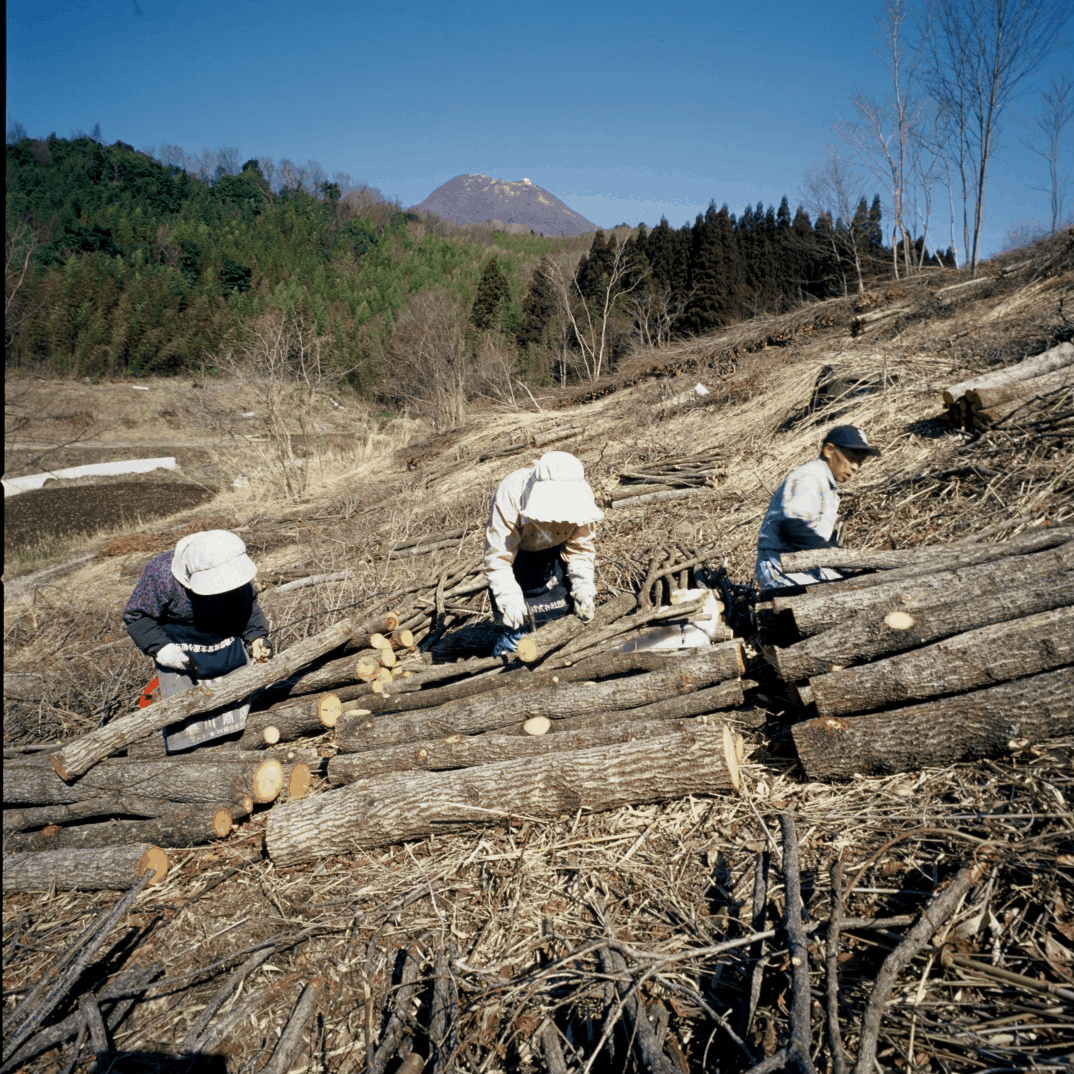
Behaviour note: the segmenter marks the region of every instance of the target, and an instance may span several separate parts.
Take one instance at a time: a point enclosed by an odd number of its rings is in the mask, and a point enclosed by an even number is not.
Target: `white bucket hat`
[[[245,553],[245,544],[236,534],[223,530],[209,530],[184,537],[177,543],[171,565],[172,574],[181,585],[202,596],[222,594],[237,589],[253,580],[257,569],[254,563]]]
[[[585,480],[582,462],[568,452],[554,451],[545,454],[535,463],[534,472],[521,505],[521,515],[535,522],[556,522],[583,525],[603,518],[603,512],[597,507],[591,487]]]

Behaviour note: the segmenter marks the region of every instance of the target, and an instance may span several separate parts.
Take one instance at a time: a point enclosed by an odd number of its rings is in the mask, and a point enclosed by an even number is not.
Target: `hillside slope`
[[[439,1070],[665,1069],[633,1050],[636,1033],[615,1027],[640,996],[668,1069],[740,1072],[788,1066],[775,1055],[798,1033],[826,1070],[834,1047],[857,1053],[881,965],[937,893],[962,892],[944,928],[921,926],[923,945],[910,952],[878,1022],[881,1067],[929,1070],[1038,1069],[1070,1052],[1074,886],[1070,842],[1071,740],[1012,744],[1010,757],[832,785],[806,781],[787,743],[786,707],[758,687],[740,724],[747,741],[742,793],[681,799],[586,816],[585,804],[552,824],[517,815],[401,846],[337,856],[308,867],[276,868],[261,851],[267,812],[256,813],[213,847],[176,852],[168,880],[140,897],[138,961],[163,960],[170,978],[213,965],[173,994],[137,1003],[116,1038],[117,1047],[143,1054],[174,1049],[230,971],[266,943],[274,951],[265,968],[246,969],[254,1021],[240,1012],[222,1050],[228,1070],[263,1067],[304,984],[315,979],[320,997],[302,1049],[334,1070],[379,1069],[410,1046]],[[726,469],[719,483],[685,500],[609,509],[598,533],[599,600],[637,589],[651,563],[674,544],[748,581],[758,524],[771,493],[791,466],[812,456],[830,424],[858,423],[883,450],[844,490],[845,546],[880,548],[1002,540],[1034,526],[1074,521],[1074,384],[1042,411],[976,437],[954,431],[943,418],[942,389],[975,371],[1004,367],[1074,336],[1074,233],[982,266],[978,280],[937,272],[634,357],[604,383],[538,397],[524,410],[475,410],[462,428],[375,452],[311,483],[305,503],[288,505],[232,494],[196,511],[102,541],[92,562],[5,600],[5,671],[46,676],[35,696],[5,690],[5,746],[81,733],[130,703],[148,672],[123,635],[118,614],[145,561],[189,528],[222,525],[241,530],[259,567],[264,602],[281,650],[342,618],[402,602],[479,558],[489,497],[499,478],[538,455],[534,439],[576,452],[599,493],[611,492],[622,474],[671,456],[712,450]],[[4,920],[20,922],[4,971],[12,1005],[113,895],[4,895]],[[797,950],[780,926],[799,882],[808,920]],[[840,1001],[826,1012],[791,980],[801,967],[814,996],[837,987]],[[825,982],[824,936],[814,926],[840,918]],[[424,556],[399,546],[435,538]],[[797,828],[795,854],[779,832]],[[285,590],[283,582],[312,578],[316,584]],[[406,1032],[389,1035],[393,1009]]]

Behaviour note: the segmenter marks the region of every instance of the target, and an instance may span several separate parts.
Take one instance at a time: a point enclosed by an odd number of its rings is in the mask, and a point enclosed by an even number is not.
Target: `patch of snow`
[[[180,468],[175,457],[118,461],[90,464],[2,480],[5,498],[24,492],[42,488],[48,481],[59,479],[76,479],[86,477],[119,475],[150,472],[156,469],[176,470]]]

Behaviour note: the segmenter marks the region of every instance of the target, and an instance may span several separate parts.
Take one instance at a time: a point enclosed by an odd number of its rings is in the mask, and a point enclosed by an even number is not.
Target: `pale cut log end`
[[[397,629],[400,621],[398,613],[390,612],[385,614],[379,626],[379,632],[389,634]]]
[[[50,762],[52,766],[61,779],[69,782],[72,777],[68,771],[64,763],[62,754],[57,753],[50,756]]]
[[[357,661],[355,665],[354,672],[355,677],[358,681],[369,682],[373,681],[376,677],[379,668],[379,664],[368,658],[362,658]]]
[[[413,650],[414,646],[414,637],[412,631],[406,628],[401,628],[392,632],[390,636],[392,643],[397,647]]]
[[[531,663],[537,660],[538,654],[537,643],[531,638],[525,637],[518,641],[517,650],[518,659],[524,663]]]
[[[305,762],[298,762],[292,766],[288,779],[288,799],[303,799],[309,792],[311,781],[311,770]]]
[[[547,734],[551,727],[551,721],[547,717],[537,716],[526,720],[523,725],[523,730],[525,734],[533,736],[541,736]]]
[[[727,724],[723,722],[722,727],[723,750],[725,762],[732,786],[737,791],[741,791],[741,783],[735,738]]]
[[[269,759],[258,765],[254,772],[252,792],[255,802],[263,804],[274,801],[279,795],[283,787],[284,778],[282,764],[277,759]]]
[[[903,611],[893,611],[886,614],[883,621],[885,627],[890,630],[902,632],[908,630],[915,625],[916,620],[910,613]]]
[[[398,659],[394,651],[388,646],[380,649],[380,662],[382,666],[389,669],[397,665]]]
[[[369,645],[373,648],[379,650],[387,648],[391,648],[391,644],[389,640],[384,634],[378,632],[370,634],[369,641]]]
[[[384,682],[376,678],[370,685],[371,690],[374,694],[383,695],[385,692],[385,686]]]
[[[233,823],[232,811],[224,807],[219,807],[214,812],[212,822],[212,832],[218,838],[224,838],[230,833]]]
[[[152,846],[146,849],[140,857],[137,866],[137,877],[148,871],[152,871],[152,876],[148,883],[149,887],[161,882],[167,874],[169,866],[168,856],[163,849]]]
[[[393,677],[390,668],[386,667],[382,667],[378,669],[375,682],[378,682],[383,685],[393,681]]]
[[[276,745],[280,740],[281,734],[278,727],[271,725],[267,725],[262,732],[262,739],[266,745]]]
[[[251,814],[255,805],[252,795],[246,794],[240,798],[240,804],[245,814]]]
[[[320,722],[325,728],[335,728],[342,710],[342,704],[340,699],[337,695],[330,693],[319,698],[317,709],[317,715]]]

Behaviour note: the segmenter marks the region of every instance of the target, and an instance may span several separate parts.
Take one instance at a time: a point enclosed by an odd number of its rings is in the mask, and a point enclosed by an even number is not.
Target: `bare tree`
[[[660,347],[670,342],[672,329],[676,321],[683,313],[694,294],[693,290],[685,291],[674,298],[670,284],[661,284],[649,277],[631,294],[627,302],[627,308],[633,317],[637,334],[643,344],[650,347]]]
[[[864,273],[863,262],[868,236],[860,217],[859,208],[865,196],[862,182],[848,159],[831,146],[825,146],[825,160],[813,164],[807,171],[803,183],[803,201],[813,213],[821,230],[825,232],[841,275],[844,294],[849,290],[844,264],[849,264],[853,271],[858,293],[864,292]]]
[[[240,154],[237,147],[227,146],[223,146],[218,149],[217,154],[218,166],[222,167],[226,175],[238,175],[240,168]]]
[[[957,142],[956,153],[963,181],[964,227],[971,271],[976,269],[984,212],[984,199],[990,165],[996,153],[999,124],[1008,105],[1027,89],[1030,77],[1061,42],[1060,30],[1074,12],[1073,0],[929,0],[929,89],[939,106],[951,116]]]
[[[892,249],[894,274],[899,277],[900,251],[902,263],[908,271],[915,265],[913,236],[907,225],[907,204],[913,179],[925,180],[928,174],[920,159],[927,149],[920,132],[924,117],[923,102],[917,97],[914,64],[904,44],[904,32],[910,9],[908,0],[890,0],[885,6],[883,19],[877,20],[884,46],[882,54],[890,80],[889,93],[884,101],[876,101],[859,92],[851,98],[859,122],[842,120],[833,127],[859,161],[887,187],[893,214],[894,239]]]
[[[1049,185],[1046,189],[1050,195],[1051,207],[1050,233],[1055,234],[1063,217],[1064,204],[1070,184],[1070,176],[1061,173],[1060,160],[1063,132],[1074,116],[1074,77],[1068,75],[1061,78],[1054,78],[1047,89],[1041,92],[1042,109],[1035,122],[1041,138],[1028,140],[1023,143],[1047,163],[1049,175]]]
[[[443,287],[412,294],[393,331],[389,352],[393,360],[391,383],[382,388],[383,394],[397,399],[428,419],[437,431],[455,427],[465,420],[467,404],[474,387],[474,373],[466,345],[466,309],[461,301]]]
[[[599,293],[595,300],[586,301],[578,282],[578,256],[573,254],[550,258],[547,262],[546,277],[556,298],[560,314],[570,331],[563,333],[560,357],[561,379],[573,357],[588,380],[597,380],[606,369],[610,354],[610,339],[613,314],[620,299],[634,291],[642,283],[642,277],[636,273],[624,243],[617,241],[614,236],[609,241],[612,257],[601,280]],[[573,356],[570,352],[571,342],[577,349]]]
[[[308,447],[316,442],[313,412],[317,396],[336,390],[347,373],[330,362],[330,341],[321,335],[299,313],[271,310],[241,324],[237,342],[214,359],[214,364],[245,387],[258,400],[258,412],[264,423],[273,454],[274,469],[288,498],[297,499],[304,495],[309,481],[309,466],[295,455],[293,437],[295,426],[307,446],[309,459],[318,453]]]

